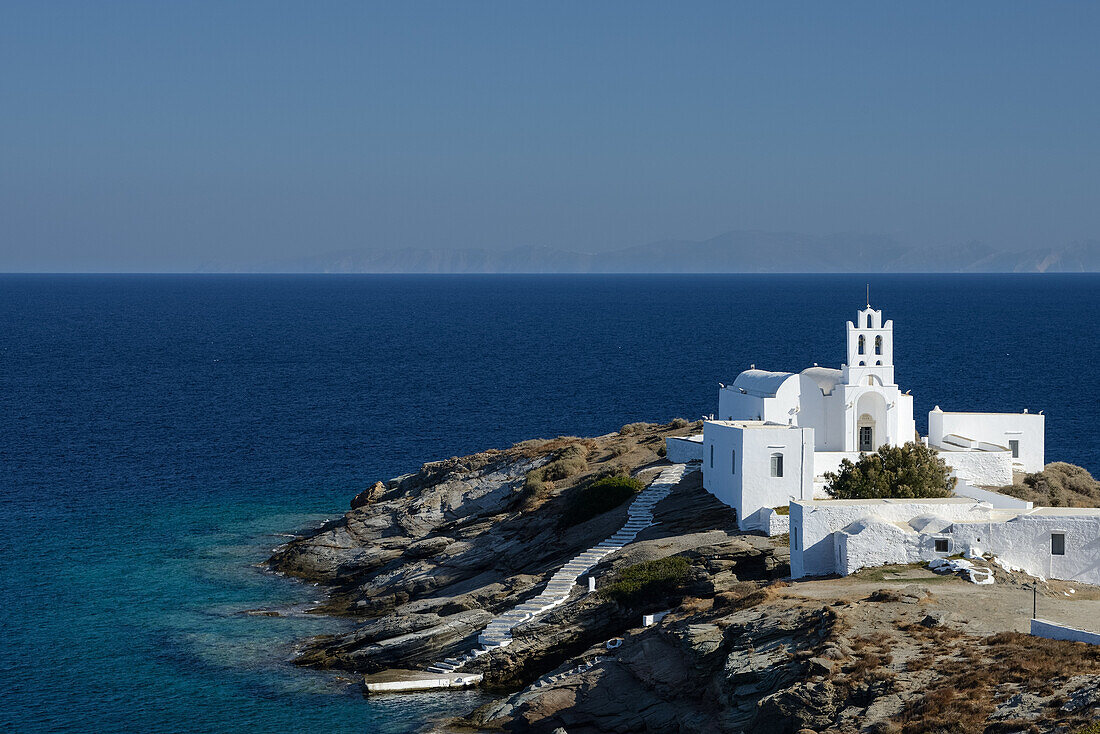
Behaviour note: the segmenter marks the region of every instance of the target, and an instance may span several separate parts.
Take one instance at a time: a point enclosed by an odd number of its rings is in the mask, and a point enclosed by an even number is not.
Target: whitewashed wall
[[[766,531],[769,536],[773,537],[785,534],[789,532],[789,515],[779,514],[774,508],[761,510],[760,515],[762,519],[762,524],[766,527]]]
[[[813,489],[813,429],[782,426],[741,427],[722,421],[706,421],[704,425],[703,460],[703,486],[719,500],[736,509],[740,528],[744,530],[769,530],[768,519],[760,510],[786,505],[792,499],[812,498]],[[771,477],[771,456],[775,453],[783,454],[784,472],[782,477]]]
[[[841,572],[841,562],[834,539],[834,533],[861,519],[873,516],[884,522],[906,522],[921,515],[934,515],[950,522],[987,520],[993,508],[988,504],[965,498],[948,498],[916,501],[894,500],[861,501],[857,500],[792,501],[790,505],[791,567],[793,578],[837,573]],[[896,555],[894,550],[884,550],[885,555]]]
[[[701,462],[703,458],[703,434],[687,437],[666,437],[666,458],[673,463]]]
[[[1030,628],[1031,635],[1050,639],[1083,642],[1095,645],[1100,645],[1100,632],[1087,631],[1045,620],[1032,618]]]
[[[755,395],[742,394],[736,387],[727,386],[719,389],[719,405],[717,419],[722,420],[752,420],[763,419],[764,411],[764,397]]]
[[[758,370],[747,370],[739,375],[734,384],[720,389],[718,420],[762,420],[787,425],[796,414],[800,398],[800,381],[798,375],[791,373],[769,372]],[[747,389],[746,393],[741,393],[741,388]]]
[[[947,412],[934,410],[929,413],[929,443],[935,446],[942,446],[944,435],[953,434],[1006,447],[1012,439],[1020,442],[1019,456],[1014,462],[1018,470],[1029,472],[1041,471],[1045,464],[1045,417],[1037,413],[981,413]]]
[[[875,519],[863,522],[859,532],[850,534],[843,530],[834,533],[834,541],[837,545],[838,573],[846,576],[864,568],[893,564],[909,564],[949,555],[955,551],[949,546],[949,552],[938,554],[935,550],[935,535],[907,531],[895,524]]]
[[[1100,584],[1100,511],[1089,508],[1041,508],[1005,522],[993,523],[958,523],[953,526],[952,533],[960,549],[972,547],[995,555],[1004,562],[1035,576]],[[1051,554],[1051,533],[1065,533],[1065,555],[1055,556]]]
[[[940,449],[938,454],[952,470],[956,477],[977,485],[990,486],[1003,486],[1012,484],[1012,459],[1009,451],[956,451]]]
[[[989,503],[995,508],[1000,509],[1023,510],[1031,510],[1034,503],[1000,493],[979,488],[965,480],[959,479],[954,492],[957,496],[966,497]]]
[[[858,461],[861,454],[858,452],[831,451],[827,452],[817,451],[814,456],[814,474],[819,477],[828,472],[838,473],[842,460],[846,458],[853,462]]]

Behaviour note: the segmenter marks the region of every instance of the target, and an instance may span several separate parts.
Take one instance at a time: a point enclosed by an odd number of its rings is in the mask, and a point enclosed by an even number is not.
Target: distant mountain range
[[[304,258],[272,262],[248,269],[253,272],[292,273],[770,273],[920,272],[1100,272],[1100,240],[1057,247],[1005,252],[980,243],[931,247],[904,246],[886,235],[837,235],[821,236],[736,230],[704,241],[671,240],[600,253],[586,253],[543,247],[522,247],[508,250],[470,249],[367,249],[330,252]]]

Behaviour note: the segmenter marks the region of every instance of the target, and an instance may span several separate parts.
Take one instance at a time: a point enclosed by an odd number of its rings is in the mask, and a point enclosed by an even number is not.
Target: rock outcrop
[[[798,654],[815,648],[826,636],[834,617],[824,608],[790,607],[765,611],[753,607],[723,617],[711,614],[687,615],[626,636],[621,647],[603,653],[602,661],[583,672],[558,678],[552,676],[513,695],[482,708],[471,719],[471,724],[514,731],[552,732],[559,726],[572,733],[643,731],[785,731],[782,724],[774,726],[760,712],[759,699],[800,678],[811,665]],[[599,650],[587,651],[592,658],[601,655]]]
[[[662,463],[657,453],[665,435],[689,433],[690,425],[679,423],[672,426],[632,425],[630,432],[593,439],[563,438],[426,464],[417,472],[377,484],[356,496],[348,513],[307,537],[296,539],[277,551],[270,563],[278,571],[328,586],[332,594],[322,610],[365,620],[361,628],[341,636],[316,638],[303,645],[298,664],[371,673],[394,665],[416,666],[473,646],[476,634],[494,615],[535,595],[555,571],[576,553],[608,537],[625,521],[627,503],[572,526],[563,525],[563,514],[584,484],[601,475],[633,471],[648,482]],[[721,523],[733,526],[730,512],[713,500]],[[645,531],[640,539],[687,526],[672,522],[667,529]],[[533,484],[527,477],[537,470],[541,480]]]
[[[1028,637],[991,625],[981,603],[939,598],[957,582],[972,596],[973,585],[910,568],[893,583],[855,578],[786,583],[790,565],[785,539],[738,533],[733,512],[702,489],[700,472],[690,472],[653,509],[654,523],[586,573],[596,579],[597,591],[577,583],[563,603],[511,629],[511,643],[461,662],[463,674],[475,674],[502,697],[453,723],[477,729],[594,734],[642,731],[758,732],[768,734],[863,732],[914,734],[1075,730],[1096,718],[1100,705],[1100,647]],[[633,424],[621,433],[593,439],[556,439],[427,464],[419,472],[374,485],[356,496],[347,515],[281,548],[270,561],[277,570],[325,585],[332,592],[324,610],[358,620],[350,633],[306,641],[296,662],[303,665],[368,673],[394,668],[416,669],[474,648],[479,631],[496,615],[535,596],[565,561],[615,532],[625,521],[627,503],[570,525],[585,487],[597,476],[627,472],[649,482],[663,464],[658,453],[665,435],[689,433],[693,427],[682,423],[666,426]],[[644,627],[643,615],[656,615],[660,621]]]

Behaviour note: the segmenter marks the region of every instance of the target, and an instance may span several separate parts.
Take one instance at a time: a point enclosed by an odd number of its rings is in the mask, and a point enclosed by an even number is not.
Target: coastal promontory
[[[789,583],[788,538],[739,532],[733,511],[702,489],[701,475],[687,466],[673,488],[652,505],[652,521],[568,584],[561,602],[531,614],[509,629],[507,644],[484,647],[478,639],[494,620],[537,599],[559,571],[630,524],[630,506],[668,467],[664,439],[696,432],[699,424],[678,419],[668,424],[637,423],[597,438],[558,437],[426,464],[414,473],[375,483],[355,496],[346,515],[279,548],[269,564],[282,573],[321,584],[330,592],[320,612],[352,618],[356,625],[347,633],[304,640],[295,663],[374,676],[425,671],[446,660],[495,695],[494,701],[439,725],[442,730],[486,730],[584,733],[645,731],[798,732],[1074,731],[1088,722],[1100,701],[1100,652],[1091,646],[1024,636],[1016,606],[1031,604],[1033,578],[1007,573],[980,591],[964,580],[914,567],[873,568],[850,577]],[[1039,588],[1046,599],[1070,595],[1055,581]],[[1076,598],[1100,599],[1097,591],[1077,584]]]

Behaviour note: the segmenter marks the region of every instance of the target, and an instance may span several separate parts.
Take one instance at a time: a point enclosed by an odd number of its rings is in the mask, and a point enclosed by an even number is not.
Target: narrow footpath
[[[579,554],[557,571],[550,579],[541,593],[494,618],[478,636],[479,647],[461,655],[436,662],[427,667],[427,672],[441,676],[448,676],[456,673],[469,661],[494,649],[508,645],[512,642],[511,630],[518,625],[534,618],[565,602],[579,579],[592,567],[633,541],[640,532],[653,524],[653,509],[657,503],[664,499],[681,480],[687,469],[687,464],[675,464],[664,469],[655,480],[634,499],[628,509],[628,518],[625,524],[612,536]],[[456,685],[470,685],[479,681],[481,676],[462,676]]]

